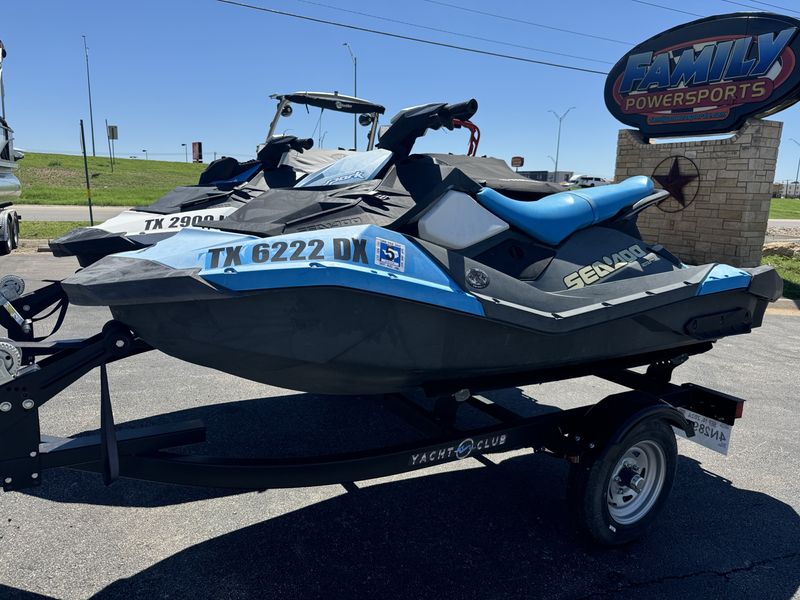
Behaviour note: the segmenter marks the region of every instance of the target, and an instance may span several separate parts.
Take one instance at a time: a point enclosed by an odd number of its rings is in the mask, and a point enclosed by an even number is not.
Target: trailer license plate
[[[731,437],[732,430],[732,426],[684,408],[677,408],[694,427],[695,435],[689,439],[705,447],[724,455],[727,455]],[[674,428],[676,433],[680,436],[686,438],[685,432],[680,429]]]

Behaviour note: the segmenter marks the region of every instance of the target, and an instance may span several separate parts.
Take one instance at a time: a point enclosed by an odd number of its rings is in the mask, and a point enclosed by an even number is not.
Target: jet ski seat
[[[484,188],[477,195],[479,202],[494,214],[538,240],[550,245],[557,245],[578,230],[607,220],[638,201],[653,193],[653,181],[644,176],[635,176],[620,183],[600,187],[560,192],[532,202],[514,200],[490,188]]]

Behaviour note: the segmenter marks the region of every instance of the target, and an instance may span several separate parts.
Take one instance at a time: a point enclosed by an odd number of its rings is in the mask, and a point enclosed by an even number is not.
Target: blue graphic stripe
[[[752,277],[748,272],[723,264],[718,264],[710,271],[698,288],[697,296],[704,295],[740,289],[744,289],[749,287]]]

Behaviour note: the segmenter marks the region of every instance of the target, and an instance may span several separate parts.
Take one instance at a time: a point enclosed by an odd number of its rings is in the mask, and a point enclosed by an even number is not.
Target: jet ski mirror
[[[372,125],[375,118],[373,114],[363,113],[358,116],[358,121],[360,125],[366,127]]]
[[[281,116],[283,117],[287,117],[291,116],[293,112],[293,108],[290,104],[286,104],[281,110]]]

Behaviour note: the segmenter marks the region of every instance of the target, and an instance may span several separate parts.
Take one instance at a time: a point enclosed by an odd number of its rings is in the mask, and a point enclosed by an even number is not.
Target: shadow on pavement
[[[658,597],[792,598],[800,586],[800,516],[788,505],[763,493],[738,489],[687,457],[679,460],[677,484],[657,529],[641,541],[619,549],[599,549],[581,540],[573,531],[565,505],[566,463],[542,456],[528,455],[508,459],[496,466],[455,471],[369,486],[198,544],[165,559],[130,578],[111,583],[98,597],[159,598],[168,590],[171,598],[225,597],[368,598],[509,598]],[[214,425],[208,445],[237,455],[259,443],[262,450],[280,454],[342,450],[410,439],[411,433],[368,398],[347,399],[291,396],[211,406],[147,420],[153,423],[168,418],[201,418]],[[103,489],[97,476],[67,471],[54,472],[36,495],[57,501],[134,506],[163,506],[227,493],[124,481]],[[528,411],[546,410],[518,392],[502,396],[502,403]]]
[[[800,583],[798,541],[800,518],[789,506],[763,494],[732,488],[729,482],[706,472],[694,460],[680,460],[679,487],[657,529],[642,541],[622,549],[596,549],[576,538],[564,509],[564,464],[544,458],[529,456],[511,459],[496,467],[455,472],[368,487],[193,546],[129,578],[110,585],[98,597],[146,598],[171,587],[170,597],[417,598],[575,598],[634,593],[646,597],[792,598]]]

